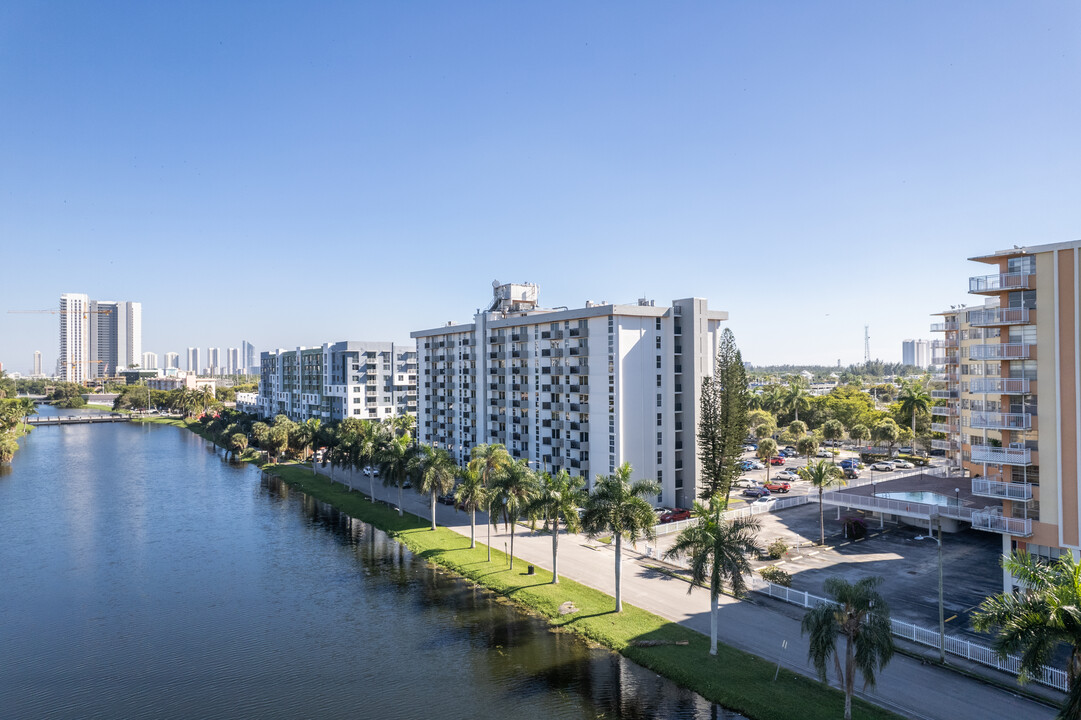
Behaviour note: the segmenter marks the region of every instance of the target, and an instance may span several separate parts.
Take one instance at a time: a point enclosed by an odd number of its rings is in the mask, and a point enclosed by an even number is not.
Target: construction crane
[[[10,314],[61,314],[63,311],[56,309],[45,309],[43,310],[12,310],[6,311]],[[84,319],[88,318],[90,313],[99,314],[111,314],[113,310],[87,310],[82,313]]]
[[[65,366],[86,366],[93,364],[102,364],[106,361],[98,360],[90,360],[74,361],[70,362],[61,360],[58,365]],[[84,377],[82,384],[87,387],[89,387],[89,377]],[[87,367],[87,375],[89,375],[89,368]]]

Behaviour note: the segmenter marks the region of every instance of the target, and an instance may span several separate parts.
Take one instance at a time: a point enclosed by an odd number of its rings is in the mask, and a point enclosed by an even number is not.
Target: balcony
[[[947,389],[945,390],[932,390],[931,393],[932,398],[937,399],[959,399],[959,392],[955,389]]]
[[[1001,343],[997,344],[974,345],[969,347],[969,357],[973,359],[1000,360],[1023,359],[1030,359],[1032,345],[1024,343]]]
[[[1029,308],[998,308],[974,311],[968,312],[969,325],[981,327],[1025,324],[1029,323]]]
[[[1027,448],[1009,447],[997,447],[989,445],[974,445],[971,449],[971,462],[1001,465],[1009,465],[1026,466],[1032,463],[1031,450]]]
[[[972,528],[976,529],[1022,537],[1032,536],[1032,520],[1028,518],[1009,518],[993,512],[973,512],[971,516]]]
[[[931,423],[931,430],[934,432],[939,432],[948,434],[950,433],[959,432],[959,425],[951,423]]]
[[[1023,482],[1005,482],[993,480],[986,478],[972,478],[972,494],[977,496],[1028,502],[1033,498],[1032,484]]]
[[[948,406],[935,406],[931,408],[932,415],[953,416],[958,415],[958,410],[956,406]]]
[[[952,440],[947,440],[931,439],[931,448],[949,451],[958,449],[956,445]]]
[[[969,392],[976,393],[1001,394],[1028,394],[1030,390],[1030,380],[1025,378],[1000,378],[989,377],[980,378],[969,381]]]
[[[933,323],[930,326],[930,332],[936,332],[957,331],[959,328],[959,323],[956,321],[945,321],[947,322]]]
[[[996,293],[1006,290],[1031,289],[1034,285],[1035,275],[1027,273],[1016,272],[976,277],[970,277],[970,293]]]
[[[968,426],[973,428],[988,429],[1026,430],[1031,428],[1031,413],[1006,413],[984,412],[972,412],[968,418]]]

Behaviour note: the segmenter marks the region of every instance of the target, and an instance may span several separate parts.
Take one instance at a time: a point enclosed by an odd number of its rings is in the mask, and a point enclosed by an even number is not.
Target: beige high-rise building
[[[1002,533],[1004,554],[1016,548],[1049,559],[1068,551],[1081,558],[1081,492],[1077,476],[1081,457],[1081,241],[1004,250],[970,259],[992,266],[994,273],[970,278],[969,292],[986,298],[982,306],[954,308],[941,314],[943,320],[931,328],[944,333],[943,354],[932,360],[945,364],[947,387],[934,393],[949,400],[946,408],[936,408],[934,430],[948,433],[948,440],[934,441],[934,445],[947,451],[951,464],[970,475],[973,495],[1001,500],[1001,508],[972,514],[972,527]],[[1014,578],[1004,575],[1004,587],[1012,588]]]

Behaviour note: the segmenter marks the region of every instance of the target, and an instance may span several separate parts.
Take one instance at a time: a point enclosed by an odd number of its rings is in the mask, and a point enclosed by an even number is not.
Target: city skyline
[[[261,350],[317,345],[328,337],[405,342],[414,329],[468,320],[490,282],[536,282],[552,306],[700,297],[726,312],[745,359],[757,365],[860,363],[864,325],[870,325],[871,357],[897,362],[902,340],[924,335],[927,315],[963,301],[968,259],[986,248],[1073,241],[1081,234],[1081,181],[1075,162],[1081,151],[1081,49],[1074,40],[1081,6],[972,3],[879,5],[662,6],[336,6],[316,15],[287,5],[223,5],[201,14],[121,2],[64,8],[16,1],[2,7],[0,102],[21,111],[0,116],[0,231],[10,272],[0,291],[0,358],[12,371],[27,372],[35,349],[54,368],[56,327],[48,315],[14,315],[11,310],[56,309],[56,295],[75,287],[94,297],[132,297],[144,303],[144,346],[181,353],[187,346],[234,348],[243,339]]]

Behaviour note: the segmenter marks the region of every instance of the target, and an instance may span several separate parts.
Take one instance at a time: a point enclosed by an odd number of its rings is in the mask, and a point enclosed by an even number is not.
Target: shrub
[[[791,587],[791,575],[779,567],[773,566],[768,566],[759,570],[759,573],[763,579],[776,585],[787,587]]]
[[[866,522],[862,517],[856,516],[844,517],[843,524],[846,537],[853,540],[864,538],[867,534],[867,529]]]
[[[778,538],[771,543],[767,548],[767,553],[770,558],[775,559],[779,559],[783,557],[788,550],[788,546],[782,539]]]

